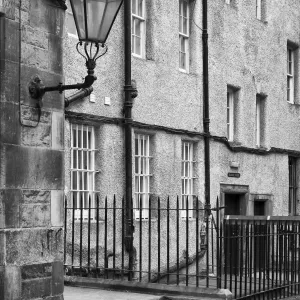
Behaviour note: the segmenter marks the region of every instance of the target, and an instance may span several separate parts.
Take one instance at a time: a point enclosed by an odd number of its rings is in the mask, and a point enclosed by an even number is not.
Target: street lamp
[[[107,51],[107,47],[105,43],[119,10],[122,4],[123,0],[70,0],[72,10],[76,26],[79,41],[76,46],[78,53],[86,59],[87,74],[84,81],[85,82],[71,85],[64,85],[60,83],[56,86],[45,87],[39,77],[37,76],[32,80],[29,86],[29,92],[32,98],[41,101],[44,94],[51,91],[58,91],[61,93],[65,90],[90,88],[97,78],[94,74],[97,59],[104,55]],[[104,50],[100,52],[100,47]]]

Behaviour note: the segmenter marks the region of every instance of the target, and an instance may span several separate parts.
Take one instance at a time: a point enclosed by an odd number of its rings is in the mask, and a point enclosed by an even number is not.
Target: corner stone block
[[[49,33],[55,34],[63,38],[64,26],[64,17],[65,19],[64,13],[65,13],[63,9],[53,6],[47,5],[46,2],[38,0],[31,0],[31,4],[29,14],[30,25],[40,30],[45,31]]]
[[[43,191],[37,190],[24,190],[22,191],[23,195],[23,203],[26,204],[50,204],[50,191],[46,191],[42,190]]]
[[[19,76],[18,68],[19,69],[18,63],[9,61],[5,60],[7,61],[1,59],[0,62],[0,83],[1,89],[0,93],[1,97],[1,101],[12,102],[18,104],[19,98],[19,88],[16,87],[18,86],[16,83]],[[27,85],[28,87],[28,82]]]
[[[15,144],[19,144],[20,142],[20,133],[19,112],[19,105],[14,103],[5,102],[1,102],[3,103],[0,103],[0,139],[2,143]]]
[[[50,206],[48,205],[22,205],[21,209],[21,226],[24,227],[46,227],[49,225],[50,221]]]
[[[22,145],[29,146],[46,147],[50,147],[51,143],[51,125],[49,124],[44,124],[40,123],[37,127],[22,127],[21,136]]]
[[[52,141],[52,149],[64,150],[64,124],[65,120],[64,117],[64,113],[54,112],[52,114],[52,135],[51,133]]]
[[[22,280],[25,280],[38,278],[51,277],[52,275],[52,264],[50,263],[44,263],[40,264],[26,265],[21,267],[21,274]]]
[[[20,231],[10,231],[6,232],[6,264],[27,265],[41,263],[43,263],[52,259],[51,252],[52,253],[51,244],[53,240],[53,235],[51,230],[46,230],[34,229],[30,228],[28,229],[24,229]]]
[[[5,266],[1,266],[0,269],[0,299],[3,300],[19,300],[21,295],[21,283],[20,268],[17,266],[11,265],[7,265]]]
[[[0,235],[0,266],[6,265],[5,264],[5,252],[4,250],[6,246],[5,240],[6,241],[5,233],[3,232],[1,232]],[[0,298],[1,300],[2,298],[0,296]],[[0,295],[1,296],[1,292]]]
[[[22,42],[47,50],[48,50],[48,40],[47,35],[45,32],[38,30],[35,29],[30,26],[22,26]]]
[[[61,294],[63,294],[64,290],[64,267],[62,262],[60,261],[56,261],[52,263],[52,270],[53,268],[52,277],[52,294],[53,296]]]
[[[4,0],[3,4],[5,13],[5,16],[10,19],[15,19],[15,14],[16,0]]]
[[[34,189],[63,189],[64,175],[64,164],[63,159],[64,155],[63,151],[54,150],[43,148],[36,148],[22,147],[11,145],[1,145],[1,156],[5,158],[3,162],[5,169],[0,171],[5,173],[2,179],[8,188],[12,188],[16,187]]]
[[[44,298],[43,300],[64,300],[64,299],[63,295],[59,295],[57,296],[52,296]]]
[[[19,28],[19,23],[16,22],[8,19],[6,20],[5,29],[5,46],[4,44],[5,50],[5,59],[11,61],[15,62],[19,62],[19,56],[20,52],[19,43],[19,37],[20,33]]]
[[[63,71],[63,41],[60,37],[50,34],[49,37],[49,69],[55,73],[61,74]]]
[[[47,70],[48,68],[49,61],[48,54],[48,50],[47,50],[23,43],[22,46],[22,50],[21,61],[22,63],[35,68]]]
[[[22,281],[22,299],[27,299],[44,298],[51,295],[51,278],[40,278],[42,279],[38,279],[26,280]]]
[[[2,190],[0,193],[0,199],[2,203],[2,213],[4,221],[3,227],[6,228],[18,228],[20,225],[19,221],[20,209],[19,207],[22,196],[20,192],[20,190]]]
[[[57,190],[52,190],[51,193],[51,226],[56,227],[63,226],[64,214],[64,196],[63,191]]]
[[[33,125],[36,124],[37,120],[38,113],[38,109],[34,107],[24,106],[26,105],[21,105],[21,114],[23,122],[24,120],[33,122],[32,126]],[[43,110],[41,113],[40,119],[40,123],[44,123],[51,124],[51,112]]]

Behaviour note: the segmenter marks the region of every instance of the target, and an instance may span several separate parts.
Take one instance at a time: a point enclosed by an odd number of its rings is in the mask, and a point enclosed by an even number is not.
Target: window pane
[[[187,1],[183,1],[183,15],[186,19],[187,17],[187,9],[188,5],[187,7]]]
[[[141,21],[137,19],[135,19],[134,22],[134,34],[139,37],[141,37]]]
[[[76,168],[77,168],[77,150],[72,150],[73,160],[73,166],[71,167]]]
[[[77,135],[78,137],[78,147],[81,148],[82,146],[82,133],[81,129],[78,129]]]
[[[188,27],[188,23],[186,18],[183,18],[183,33],[187,35],[188,33],[188,29],[187,31]]]
[[[180,55],[180,59],[181,65],[180,63],[180,68],[184,70],[186,69],[185,59],[185,55],[186,54],[182,53]]]
[[[185,38],[181,37],[180,43],[181,47],[181,52],[185,53],[186,52],[185,45]]]
[[[138,0],[132,0],[132,13],[136,14],[137,11],[136,10],[137,3],[135,2]]]
[[[183,20],[182,16],[179,16],[179,32],[183,32],[182,29],[183,31],[182,26]]]
[[[83,148],[87,148],[87,132],[85,129],[83,132]]]
[[[77,189],[77,172],[75,171],[76,172],[72,172],[72,189],[75,190]]]
[[[135,37],[135,52],[133,52],[139,55],[141,55],[141,39],[139,37]]]
[[[138,0],[138,15],[142,17],[143,17],[143,0]]]
[[[71,132],[73,132],[72,135],[73,142],[72,143],[73,147],[76,147],[77,145],[77,133],[75,129]]]

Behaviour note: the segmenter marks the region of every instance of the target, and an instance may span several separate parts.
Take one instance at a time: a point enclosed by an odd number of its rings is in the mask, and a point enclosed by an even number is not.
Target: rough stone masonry
[[[36,299],[58,300],[63,298],[63,227],[64,145],[63,137],[64,123],[64,113],[63,96],[56,92],[50,93],[44,96],[41,114],[39,120],[36,100],[31,98],[28,91],[30,80],[38,74],[45,85],[56,85],[62,81],[62,43],[64,23],[64,1],[36,0],[0,0],[0,300]]]

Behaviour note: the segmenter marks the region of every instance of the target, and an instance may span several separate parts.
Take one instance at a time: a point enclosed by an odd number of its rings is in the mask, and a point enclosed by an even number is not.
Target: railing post
[[[66,265],[66,261],[67,245],[67,215],[68,211],[67,202],[67,197],[65,196],[64,202],[65,206],[64,204],[64,211],[65,209],[64,214],[64,265]]]
[[[219,199],[217,196],[216,207],[216,222],[217,226],[216,233],[216,243],[217,261],[217,288],[221,288],[221,281],[220,283],[221,275],[221,269],[220,260],[221,258],[219,241],[220,235],[219,231],[220,229],[219,210]]]
[[[205,213],[206,231],[206,267],[206,287],[209,287],[209,244],[208,246],[209,238],[209,221],[211,213],[211,204],[208,202],[206,202],[205,205]]]

